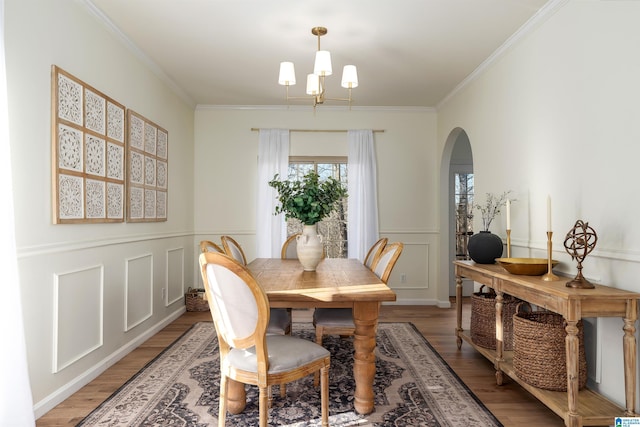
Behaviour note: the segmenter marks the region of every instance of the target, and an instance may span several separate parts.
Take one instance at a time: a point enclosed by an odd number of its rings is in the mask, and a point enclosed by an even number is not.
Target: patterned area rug
[[[425,426],[429,427],[452,426],[496,427],[502,425],[470,391],[411,323],[381,323],[378,327],[376,358],[376,375],[374,383],[375,411],[365,416],[356,414],[353,408],[353,347],[351,339],[329,336],[322,343],[331,353],[330,390],[330,426]],[[77,426],[179,426],[200,427],[217,426],[219,382],[219,363],[215,331],[212,322],[202,322],[195,325],[83,420]],[[319,389],[313,387],[313,375],[287,385],[287,398],[281,399],[276,387],[272,407],[269,413],[269,425],[298,427],[320,425],[320,404]],[[247,406],[241,415],[227,415],[227,426],[258,426],[258,392],[256,387],[247,387]],[[310,340],[314,339],[314,331],[311,324],[294,324],[293,334]]]

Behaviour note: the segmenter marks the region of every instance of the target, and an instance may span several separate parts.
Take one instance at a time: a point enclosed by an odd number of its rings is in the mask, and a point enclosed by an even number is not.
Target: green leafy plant
[[[500,213],[500,209],[505,205],[506,201],[511,193],[510,189],[509,191],[506,191],[499,195],[495,195],[491,193],[486,193],[486,199],[484,204],[480,204],[475,206],[476,209],[480,210],[482,219],[483,227],[483,231],[488,231],[491,223],[498,213]],[[511,199],[511,202],[515,201],[515,199]]]
[[[312,225],[321,221],[330,214],[336,208],[336,204],[339,200],[347,195],[347,191],[339,181],[331,177],[321,181],[317,172],[311,171],[304,176],[302,180],[278,180],[278,173],[268,184],[278,191],[280,205],[276,207],[274,214],[284,213],[287,220],[293,218],[300,220],[304,225]]]

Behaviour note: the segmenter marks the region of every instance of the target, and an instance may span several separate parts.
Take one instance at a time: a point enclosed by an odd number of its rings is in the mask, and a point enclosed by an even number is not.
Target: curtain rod
[[[330,129],[325,130],[319,129],[289,129],[290,132],[314,132],[335,133],[341,133],[348,132],[348,130]],[[372,130],[372,132],[376,133],[381,132],[385,132],[385,130]],[[259,128],[251,128],[251,131],[258,131],[261,129]]]

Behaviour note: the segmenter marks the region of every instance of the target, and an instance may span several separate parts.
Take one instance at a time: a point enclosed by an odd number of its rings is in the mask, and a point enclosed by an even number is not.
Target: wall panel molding
[[[53,344],[52,373],[56,373],[71,365],[102,346],[103,342],[104,272],[104,265],[96,265],[61,273],[54,273],[53,330]]]
[[[185,292],[184,275],[185,267],[184,256],[185,252],[184,247],[177,247],[179,248],[168,249],[166,253],[166,291],[165,304],[169,305],[178,301],[184,297]]]
[[[49,411],[79,390],[144,342],[181,316],[187,309],[183,306],[178,309],[139,336],[124,345],[94,365],[90,369],[74,379],[39,401],[34,404],[34,412],[37,419]]]
[[[125,259],[126,268],[125,279],[124,330],[128,331],[150,318],[153,314],[153,254],[149,253],[135,257]]]

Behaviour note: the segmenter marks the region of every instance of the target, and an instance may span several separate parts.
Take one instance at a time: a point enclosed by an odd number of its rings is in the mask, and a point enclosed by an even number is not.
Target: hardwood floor
[[[564,425],[563,420],[516,384],[507,379],[505,385],[497,386],[495,382],[495,371],[492,364],[469,346],[463,343],[462,349],[458,351],[454,334],[456,321],[455,308],[443,309],[432,306],[398,306],[386,305],[381,308],[380,322],[412,322],[473,392],[506,427],[559,427]],[[80,390],[37,420],[36,425],[40,427],[59,426],[74,426],[151,360],[189,328],[195,322],[212,320],[208,312],[187,312]],[[303,322],[311,322],[311,312],[307,310],[293,310],[294,321]],[[464,324],[468,325],[470,313],[470,305],[467,300],[464,306]]]

